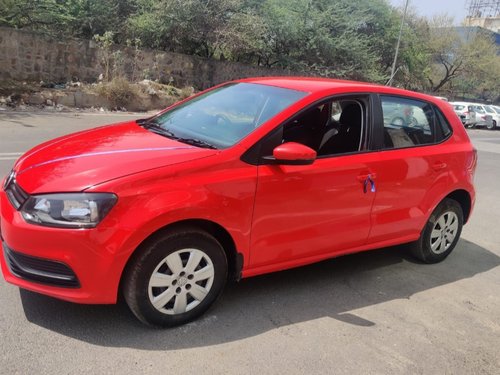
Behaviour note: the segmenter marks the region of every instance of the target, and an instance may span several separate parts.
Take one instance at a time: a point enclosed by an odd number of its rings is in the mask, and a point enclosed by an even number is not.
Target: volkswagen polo
[[[477,156],[460,121],[449,104],[431,96],[372,84],[337,80],[275,77],[246,79],[222,84],[174,105],[154,117],[106,126],[73,134],[41,144],[21,156],[3,182],[0,194],[2,252],[0,256],[3,275],[9,284],[68,301],[93,304],[113,304],[121,293],[134,314],[144,323],[161,326],[174,326],[194,319],[206,311],[221,293],[226,281],[287,269],[342,255],[406,243],[414,255],[426,264],[442,261],[453,251],[474,206],[473,180]]]

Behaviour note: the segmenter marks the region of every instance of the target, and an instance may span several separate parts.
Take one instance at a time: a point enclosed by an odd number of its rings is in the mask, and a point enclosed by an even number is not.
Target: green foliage
[[[465,30],[461,35],[452,24],[452,20],[446,15],[438,16],[431,20],[419,17],[411,11],[408,15],[396,79],[396,84],[409,89],[433,93],[440,93],[444,96],[453,97],[474,97],[486,100],[495,100],[500,94],[500,83],[497,79],[500,75],[500,57],[498,49],[489,32],[472,29]]]
[[[102,35],[97,34],[92,37],[100,48],[100,63],[104,70],[104,78],[107,82],[111,79],[112,67],[112,61],[114,53],[112,50],[114,34],[112,31],[107,31]]]
[[[68,25],[74,20],[66,10],[63,2],[55,0],[0,0],[0,26],[6,26],[18,28],[28,28],[42,30],[49,32],[59,32],[67,29]]]
[[[123,73],[123,57],[113,45],[117,43],[126,44],[133,52],[132,76],[136,79],[147,77],[157,80],[163,80],[159,67],[162,54],[147,71],[137,71],[142,47],[196,55],[208,58],[233,61],[260,66],[281,68],[314,75],[366,80],[385,83],[389,77],[402,14],[400,9],[392,8],[386,0],[110,0],[0,0],[0,25],[35,30],[54,35],[94,38],[101,47],[101,60],[107,82]],[[466,40],[452,32],[446,17],[431,21],[420,17],[410,9],[404,26],[395,84],[411,89],[425,91],[472,91],[485,97],[500,94],[496,81],[500,70],[494,43],[482,34]]]
[[[454,80],[449,80],[447,87],[450,91],[453,91],[462,96],[466,94],[472,94],[476,97],[485,100],[494,100],[500,96],[500,82],[498,78],[500,75],[500,53],[491,36],[486,33],[478,32],[471,35],[460,45],[461,49],[461,54],[457,56],[457,60],[460,59],[461,63],[460,69],[456,75]]]

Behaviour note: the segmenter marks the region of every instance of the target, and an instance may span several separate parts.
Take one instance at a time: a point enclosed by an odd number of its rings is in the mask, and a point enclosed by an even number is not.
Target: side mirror
[[[293,142],[288,142],[280,145],[273,149],[273,157],[264,157],[264,161],[265,160],[273,164],[292,165],[311,165],[315,160],[318,154],[314,150],[309,147],[299,143]]]

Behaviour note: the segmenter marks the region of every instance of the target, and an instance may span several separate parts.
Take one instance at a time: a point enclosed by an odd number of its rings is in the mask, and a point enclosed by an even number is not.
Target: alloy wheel
[[[157,265],[150,278],[148,285],[148,290],[149,300],[155,309],[165,314],[172,315],[182,314],[191,310],[200,304],[208,294],[213,284],[215,272],[213,264],[209,256],[203,251],[196,249],[183,249],[174,252],[167,256]]]
[[[448,250],[454,241],[456,237],[458,231],[459,225],[458,217],[455,212],[449,211],[443,213],[435,223],[432,231],[430,237],[430,247],[432,252],[436,254],[441,254]]]

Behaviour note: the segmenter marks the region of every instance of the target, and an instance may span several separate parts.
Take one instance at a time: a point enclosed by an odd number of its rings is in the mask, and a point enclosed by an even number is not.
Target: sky
[[[426,17],[431,18],[435,15],[446,13],[454,18],[454,23],[457,25],[461,24],[465,18],[467,13],[466,6],[466,0],[409,0],[409,6],[414,8],[417,12],[419,14]],[[399,7],[404,7],[405,0],[389,0],[392,5]]]

